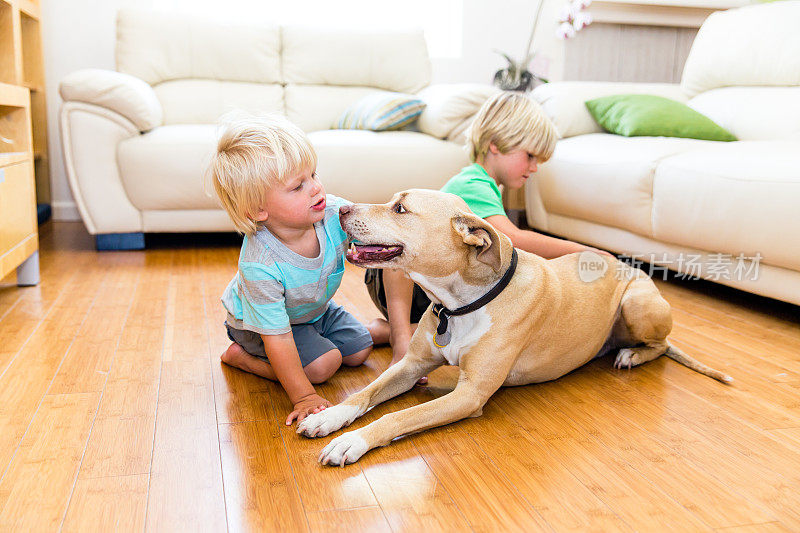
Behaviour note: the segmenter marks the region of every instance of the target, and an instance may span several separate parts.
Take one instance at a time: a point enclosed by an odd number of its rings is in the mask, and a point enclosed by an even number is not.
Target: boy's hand
[[[598,254],[617,259],[617,257],[613,254],[605,250],[600,249],[592,247],[588,247],[587,246],[586,251],[590,251]]]
[[[299,424],[307,415],[317,413],[328,407],[332,407],[332,403],[316,394],[311,394],[302,398],[296,403],[294,405],[294,409],[289,415],[286,421],[286,425],[291,425],[295,419]]]

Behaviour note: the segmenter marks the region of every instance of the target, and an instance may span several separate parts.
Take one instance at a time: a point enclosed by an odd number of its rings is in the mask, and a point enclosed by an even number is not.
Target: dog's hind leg
[[[621,319],[626,327],[624,347],[619,350],[614,366],[618,368],[630,368],[664,355],[689,368],[727,384],[732,383],[733,379],[729,376],[703,364],[669,343],[667,339],[672,327],[671,310],[669,304],[662,297],[653,283],[649,278],[639,278],[631,283],[623,296],[621,304]]]
[[[666,352],[667,346],[666,342],[661,344],[647,345],[625,348],[620,349],[614,363],[615,368],[630,368],[655,359]]]
[[[671,307],[662,297],[650,278],[639,278],[630,283],[621,300],[621,310],[619,320],[623,322],[626,330],[622,347],[619,351],[614,364],[615,368],[630,368],[652,360],[665,353],[668,347],[666,339],[672,329]]]

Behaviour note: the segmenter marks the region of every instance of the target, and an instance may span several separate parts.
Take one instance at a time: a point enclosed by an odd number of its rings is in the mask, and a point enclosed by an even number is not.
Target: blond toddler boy
[[[329,379],[342,364],[353,366],[361,365],[371,352],[372,342],[369,331],[350,314],[331,300],[344,274],[345,234],[339,223],[338,210],[346,201],[326,193],[316,173],[317,156],[305,134],[291,122],[279,116],[241,118],[228,122],[209,168],[215,191],[238,231],[244,235],[238,262],[238,271],[224,291],[222,302],[228,313],[226,327],[232,344],[220,358],[224,363],[280,383],[294,406],[286,421],[287,426],[332,404],[317,394],[313,385]]]

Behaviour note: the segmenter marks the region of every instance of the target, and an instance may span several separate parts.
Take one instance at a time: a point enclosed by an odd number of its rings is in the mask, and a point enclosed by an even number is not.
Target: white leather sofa
[[[218,137],[218,119],[228,111],[281,112],[306,131],[318,154],[318,171],[329,192],[359,202],[385,202],[395,191],[412,187],[437,188],[469,162],[460,142],[469,119],[493,90],[490,86],[457,84],[430,86],[431,66],[422,32],[372,33],[255,25],[230,26],[207,20],[157,12],[121,10],[117,22],[116,71],[89,69],[69,74],[60,84],[62,145],[70,187],[88,232],[97,236],[98,248],[143,248],[143,232],[233,231],[233,226],[204,182],[204,173]],[[344,110],[363,96],[382,90],[417,94],[429,104],[418,122],[418,131],[377,132],[330,129]]]
[[[656,84],[565,82],[542,85],[532,94],[556,123],[561,138],[552,159],[542,166],[526,190],[526,209],[529,225],[540,230],[668,266],[672,270],[700,276],[744,290],[800,305],[800,30],[800,1],[785,1],[713,13],[701,27],[686,62],[680,85]],[[740,141],[727,143],[663,137],[625,137],[604,133],[585,108],[584,101],[604,95],[648,92],[684,102],[735,134]],[[739,263],[738,256],[761,258]]]

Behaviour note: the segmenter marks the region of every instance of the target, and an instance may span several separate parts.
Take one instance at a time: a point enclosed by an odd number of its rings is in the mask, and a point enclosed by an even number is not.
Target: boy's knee
[[[358,366],[364,363],[369,356],[372,350],[372,345],[370,347],[355,353],[348,356],[342,357],[342,363],[348,366]]]
[[[323,354],[304,368],[305,373],[307,377],[312,384],[317,384],[325,382],[328,379],[338,370],[342,363],[342,356],[338,349],[333,349]]]

